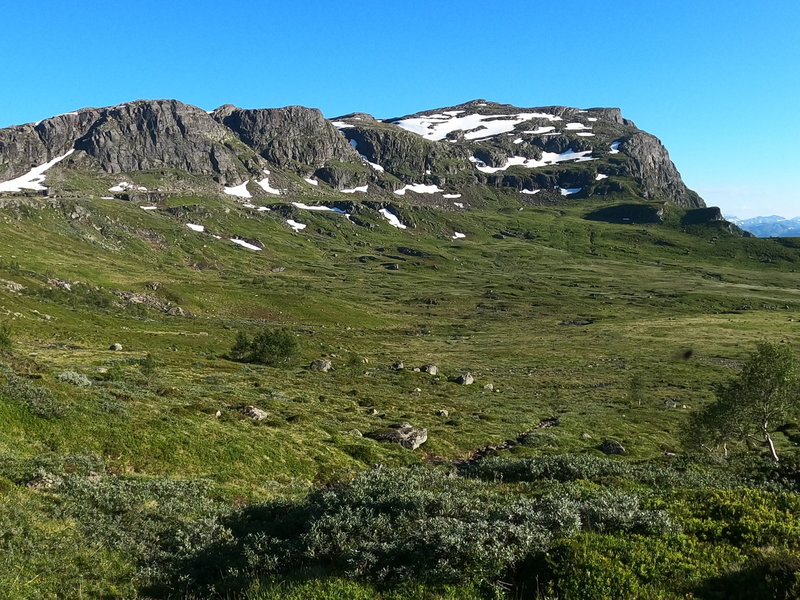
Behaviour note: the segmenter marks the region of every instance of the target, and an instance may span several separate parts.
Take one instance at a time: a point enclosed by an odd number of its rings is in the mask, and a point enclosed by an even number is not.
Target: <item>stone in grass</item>
[[[439,409],[441,410],[437,410],[435,414],[440,417],[448,417],[449,415],[449,411],[445,409]]]
[[[420,427],[416,427],[406,422],[402,422],[392,425],[389,429],[375,432],[368,433],[366,437],[379,441],[384,441],[398,444],[413,451],[427,441],[428,437],[427,429]]]
[[[109,350],[116,351],[120,351],[124,348],[123,347],[120,343],[113,343],[109,348]]]
[[[605,454],[610,455],[626,455],[627,452],[620,442],[612,439],[607,439],[600,443],[596,448]]]
[[[437,375],[439,372],[438,367],[434,364],[426,364],[420,368],[421,371],[427,373],[431,375]]]
[[[245,405],[241,410],[242,414],[252,419],[260,421],[265,419],[269,416],[267,412],[251,405]]]
[[[474,378],[471,372],[467,371],[456,379],[456,383],[463,385],[470,385],[474,383]]]
[[[483,388],[484,389],[488,391],[492,391],[494,388],[493,384],[492,383],[488,383],[484,385]]]
[[[398,371],[403,370],[404,370],[404,364],[401,360],[400,362],[396,362],[391,365],[392,370]]]
[[[323,359],[313,361],[309,366],[309,369],[313,371],[324,372],[330,371],[333,367],[331,361]]]

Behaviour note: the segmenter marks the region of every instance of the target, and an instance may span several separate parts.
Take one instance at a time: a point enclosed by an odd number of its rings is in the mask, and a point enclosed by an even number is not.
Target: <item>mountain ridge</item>
[[[368,186],[373,194],[385,195],[405,189],[437,189],[429,194],[460,193],[462,187],[483,186],[516,193],[539,193],[555,202],[570,189],[576,198],[628,192],[644,201],[660,201],[690,210],[706,206],[700,197],[686,187],[660,140],[623,118],[619,108],[578,109],[562,106],[523,108],[479,100],[388,119],[376,119],[365,113],[354,113],[327,120],[318,109],[296,106],[246,110],[226,104],[210,112],[175,100],[138,100],[109,107],[81,109],[32,123],[0,129],[0,181],[8,183],[72,150],[73,154],[54,165],[55,171],[128,175],[149,171],[174,171],[207,178],[207,191],[258,180],[274,169],[273,180],[282,182],[290,193],[304,190],[295,178],[314,179],[340,191]],[[164,192],[172,192],[168,175],[162,172]]]

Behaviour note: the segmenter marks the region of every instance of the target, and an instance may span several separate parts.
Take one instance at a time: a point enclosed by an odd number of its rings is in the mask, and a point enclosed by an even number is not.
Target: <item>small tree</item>
[[[715,390],[716,400],[693,415],[686,435],[693,441],[709,442],[721,445],[727,455],[727,442],[731,440],[752,441],[768,446],[773,460],[779,461],[771,433],[787,419],[800,413],[800,404],[797,363],[788,347],[763,342],[759,344],[743,366],[737,378],[717,386]]]
[[[286,365],[298,353],[299,349],[295,336],[289,331],[285,329],[277,330],[263,330],[258,332],[251,341],[244,332],[238,332],[234,345],[230,352],[231,359],[245,362],[256,363],[272,366],[279,366]]]

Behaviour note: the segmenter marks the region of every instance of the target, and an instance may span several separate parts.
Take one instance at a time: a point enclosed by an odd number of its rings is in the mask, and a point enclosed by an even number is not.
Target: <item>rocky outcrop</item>
[[[213,118],[231,130],[248,146],[264,158],[280,167],[291,167],[299,164],[319,168],[331,160],[348,161],[359,161],[359,155],[332,124],[324,118],[321,112],[317,109],[294,106],[270,109],[241,109],[228,104],[215,110],[212,114]]]
[[[395,443],[411,450],[415,450],[428,440],[428,432],[425,428],[413,426],[405,421],[391,426],[389,429],[366,434],[366,437],[380,441]]]
[[[679,173],[670,159],[667,150],[656,137],[644,132],[639,131],[622,141],[619,148],[628,158],[629,173],[640,182],[643,196],[648,199],[659,200],[664,200],[685,208],[701,208],[706,206],[703,200],[694,192],[689,190],[683,182]]]
[[[207,175],[222,183],[236,184],[261,170],[261,163],[252,151],[242,145],[232,132],[217,122],[201,109],[172,100],[138,101],[104,110],[86,134],[75,142],[75,148],[92,158],[101,169],[109,173],[130,172],[153,169],[180,169],[194,174]]]

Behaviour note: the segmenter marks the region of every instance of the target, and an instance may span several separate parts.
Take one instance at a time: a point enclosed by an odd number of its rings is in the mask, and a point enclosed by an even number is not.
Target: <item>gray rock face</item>
[[[246,110],[227,105],[214,110],[212,117],[231,130],[246,144],[267,160],[281,167],[290,167],[298,163],[316,168],[321,167],[331,160],[359,162],[359,155],[333,125],[323,117],[322,113],[317,109],[293,106],[283,108]]]
[[[402,422],[391,426],[388,430],[370,433],[366,436],[379,441],[384,441],[398,444],[413,451],[427,441],[428,435],[427,429],[413,426],[406,422]]]
[[[75,148],[84,152],[96,162],[104,171],[112,173],[157,169],[180,169],[191,173],[212,176],[222,183],[237,184],[260,170],[261,163],[250,149],[241,146],[234,134],[201,109],[172,100],[138,101],[103,110],[88,132],[75,142]]]
[[[639,131],[626,139],[620,145],[620,150],[629,156],[629,173],[640,181],[644,197],[651,199],[663,199],[685,208],[700,208],[705,207],[705,203],[696,193],[689,190],[683,182],[679,173],[670,159],[667,150],[657,138],[647,133]]]

